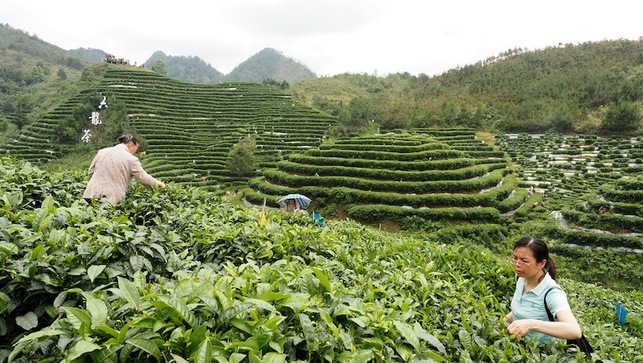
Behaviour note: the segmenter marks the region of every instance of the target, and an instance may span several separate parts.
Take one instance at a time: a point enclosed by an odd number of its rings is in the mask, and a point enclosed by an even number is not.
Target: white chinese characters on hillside
[[[95,126],[102,124],[101,115],[101,111],[93,111],[90,117],[87,118],[91,120],[91,124]],[[92,137],[90,129],[83,129],[83,135],[81,138],[81,142],[88,143],[90,142]],[[108,108],[106,100],[106,96],[103,96],[101,101],[98,106],[98,110],[104,110]]]
[[[85,129],[83,130],[84,134],[81,138],[81,141],[85,143],[89,143],[91,139],[91,132],[89,129]]]
[[[102,121],[100,118],[100,112],[94,111],[91,116],[92,117],[89,117],[91,120],[92,125],[98,125],[102,123]]]
[[[100,102],[99,107],[98,105],[99,110],[106,109],[108,107],[106,101],[106,96],[103,96],[103,100]]]

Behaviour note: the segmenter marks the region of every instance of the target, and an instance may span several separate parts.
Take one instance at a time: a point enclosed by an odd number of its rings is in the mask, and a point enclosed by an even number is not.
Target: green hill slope
[[[224,78],[229,81],[244,81],[260,83],[268,79],[274,80],[279,83],[284,82],[292,84],[308,79],[317,77],[310,69],[301,63],[285,56],[280,52],[271,48],[265,48],[252,56],[237,66]]]
[[[30,124],[57,103],[58,98],[65,95],[70,96],[75,92],[74,85],[80,77],[82,69],[87,65],[87,61],[82,60],[72,53],[43,41],[36,36],[13,28],[6,24],[0,24],[0,145],[4,144],[10,136],[14,135],[26,125]]]
[[[198,57],[170,56],[161,51],[155,51],[143,65],[151,70],[155,63],[159,61],[163,62],[168,76],[175,79],[190,83],[209,84],[214,84],[225,80],[225,75]]]
[[[248,83],[230,83],[215,85],[201,85],[182,83],[141,68],[103,64],[93,66],[79,86],[84,88],[72,98],[62,101],[60,105],[37,121],[4,147],[4,153],[42,162],[56,158],[70,151],[73,145],[79,145],[85,129],[91,131],[94,148],[111,143],[119,132],[132,129],[144,140],[147,150],[142,162],[149,172],[167,181],[215,186],[245,179],[233,176],[228,168],[227,157],[230,150],[240,139],[249,136],[256,141],[256,165],[261,168],[273,166],[280,159],[291,152],[319,146],[327,129],[335,123],[332,117],[293,101],[290,95],[263,85]],[[89,122],[93,112],[99,112],[104,122],[98,126]],[[104,96],[108,105],[106,109],[98,110],[98,105]]]
[[[533,51],[514,49],[471,65],[457,68],[433,77],[424,75],[414,76],[407,73],[378,77],[365,74],[347,74],[309,80],[293,86],[293,92],[305,102],[338,116],[344,110],[355,125],[365,120],[374,120],[384,129],[437,126],[450,127],[456,126],[499,131],[522,132],[549,131],[595,133],[640,133],[643,110],[643,38],[636,40],[617,40],[555,46]]]

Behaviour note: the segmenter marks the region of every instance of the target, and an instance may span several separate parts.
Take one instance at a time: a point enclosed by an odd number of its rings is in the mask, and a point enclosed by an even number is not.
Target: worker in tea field
[[[527,236],[521,239],[514,245],[512,260],[517,279],[516,287],[511,303],[511,311],[505,316],[505,323],[508,333],[518,338],[535,338],[542,342],[553,341],[557,338],[571,340],[579,339],[582,335],[581,329],[572,312],[565,293],[556,282],[556,270],[554,262],[550,256],[547,246],[541,239]],[[551,312],[552,320],[548,316],[547,308]]]
[[[165,184],[151,176],[144,170],[138,158],[134,154],[138,151],[139,143],[133,134],[124,134],[118,138],[119,144],[112,147],[104,148],[99,151],[93,159],[89,168],[89,173],[90,179],[82,197],[88,201],[96,197],[104,196],[110,203],[114,204],[122,200],[126,195],[131,178],[134,177],[138,182],[151,187],[165,187]]]
[[[287,199],[285,203],[282,208],[283,211],[290,212],[299,212],[301,211],[301,207],[298,202],[294,199]]]

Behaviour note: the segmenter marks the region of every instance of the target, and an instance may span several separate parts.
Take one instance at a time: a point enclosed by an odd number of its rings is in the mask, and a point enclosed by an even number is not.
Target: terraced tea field
[[[546,192],[546,200],[550,210],[561,211],[561,215],[556,216],[566,227],[589,232],[600,230],[604,234],[627,237],[641,237],[643,222],[643,181],[640,176],[643,169],[643,138],[600,138],[589,135],[564,136],[563,135],[496,135],[497,144],[511,156],[524,186],[534,186],[537,191]]]
[[[567,136],[556,134],[511,134],[509,135],[496,135],[496,144],[510,156],[514,164],[520,172],[519,177],[529,185],[556,194],[560,198],[551,198],[552,202],[574,200],[588,192],[596,192],[601,185],[626,176],[634,176],[643,172],[643,138],[600,138],[594,135],[577,135]]]
[[[116,112],[119,105],[124,105],[123,122],[143,138],[147,148],[143,163],[149,172],[164,181],[213,189],[235,185],[241,188],[247,186],[248,178],[235,176],[228,168],[227,160],[230,149],[244,137],[251,136],[256,145],[257,170],[243,194],[249,203],[261,205],[264,199],[275,208],[278,197],[291,193],[302,193],[314,199],[310,208],[330,218],[349,218],[385,228],[434,231],[453,226],[504,226],[517,221],[552,218],[557,224],[552,233],[568,243],[597,246],[614,246],[641,250],[641,182],[619,178],[638,175],[643,168],[641,138],[606,139],[584,135],[566,137],[559,135],[497,135],[493,146],[479,140],[472,129],[420,129],[326,141],[326,133],[335,121],[332,117],[294,102],[290,95],[260,84],[230,83],[215,85],[194,85],[175,81],[146,70],[126,66],[103,65],[94,68],[86,80],[86,87],[24,130],[20,137],[4,146],[4,153],[43,163],[66,154],[68,146],[53,141],[53,130],[71,117],[79,117],[78,144],[84,127],[99,135],[104,125],[90,126],[87,115],[78,115],[79,105],[105,96],[110,107],[103,113]]]
[[[327,217],[348,218],[394,230],[399,229],[434,231],[449,228],[483,229],[536,220],[542,221],[549,227],[543,233],[561,242],[554,250],[572,257],[584,251],[574,247],[613,248],[624,253],[640,253],[643,249],[643,192],[641,139],[602,139],[594,136],[528,135],[495,135],[494,147],[479,140],[472,129],[419,130],[341,139],[302,153],[294,153],[261,176],[250,181],[250,187],[243,191],[246,201],[260,206],[264,199],[273,207],[280,196],[292,193],[302,193],[314,199],[309,209]]]
[[[246,200],[259,205],[265,199],[274,205],[279,196],[294,193],[304,194],[314,199],[310,209],[333,217],[347,217],[358,220],[408,229],[414,227],[434,229],[452,224],[489,224],[504,223],[507,214],[522,206],[526,200],[527,191],[517,186],[517,178],[507,170],[507,160],[502,152],[494,150],[475,136],[475,131],[470,129],[440,130],[425,129],[407,133],[393,133],[343,139],[323,144],[317,149],[290,155],[288,159],[277,163],[277,168],[266,170],[263,176],[250,181],[250,189],[245,190]]]
[[[227,157],[230,150],[239,140],[249,135],[254,138],[257,148],[255,153],[258,168],[270,167],[290,153],[316,147],[322,142],[329,127],[335,123],[334,118],[293,101],[290,95],[260,84],[244,83],[230,83],[214,85],[200,85],[183,83],[164,77],[152,72],[131,67],[103,65],[97,80],[73,98],[68,100],[34,124],[25,129],[18,139],[11,141],[5,148],[4,153],[23,157],[28,160],[43,163],[65,154],[66,146],[52,142],[52,131],[58,123],[74,114],[74,109],[88,98],[106,96],[108,105],[114,99],[126,104],[128,125],[135,130],[147,145],[146,156],[141,160],[149,173],[165,181],[213,188],[247,180],[233,175],[227,167]],[[104,125],[92,126],[87,120],[86,127],[96,135]],[[80,143],[83,127],[78,127],[78,139]],[[111,112],[109,107],[103,112]]]

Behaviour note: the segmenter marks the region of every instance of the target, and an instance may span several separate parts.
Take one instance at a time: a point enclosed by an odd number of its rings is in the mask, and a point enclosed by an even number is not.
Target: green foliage
[[[0,166],[0,325],[2,360],[14,362],[53,361],[195,361],[312,361],[316,362],[373,361],[384,362],[431,361],[570,361],[580,358],[561,344],[555,347],[514,340],[507,335],[500,321],[507,311],[507,303],[513,291],[514,279],[510,264],[481,247],[472,247],[476,234],[484,235],[481,245],[509,237],[504,229],[489,225],[417,238],[380,232],[349,222],[328,222],[321,228],[304,215],[267,210],[268,225],[260,225],[260,211],[233,206],[203,191],[170,185],[163,190],[134,187],[126,200],[117,205],[85,203],[80,197],[85,184],[84,174],[45,173],[27,163],[2,158]],[[623,362],[640,360],[642,296],[634,292],[618,293],[561,279],[584,331],[598,349],[594,359],[608,359],[617,354]],[[631,313],[626,326],[614,326],[613,301],[621,301]]]
[[[275,80],[270,78],[271,79],[265,79],[262,83],[262,84],[277,88],[283,90],[285,90],[289,88],[291,86],[285,81],[279,82]]]
[[[135,130],[135,126],[130,123],[127,110],[127,104],[117,97],[111,94],[106,94],[108,101],[109,107],[102,112],[103,118],[103,122],[97,129],[96,136],[99,138],[95,141],[100,145],[113,145],[119,136],[126,133],[133,133],[138,134]],[[141,146],[139,151],[145,151],[145,140],[139,135]]]
[[[43,69],[39,66],[35,65],[32,69],[31,75],[31,79],[30,81],[34,83],[38,83],[44,81],[45,75]]]
[[[615,249],[599,250],[594,250],[587,248],[580,248],[572,246],[558,245],[552,248],[552,252],[559,256],[556,260],[558,265],[568,271],[573,271],[574,275],[574,279],[608,287],[617,290],[624,291],[628,291],[632,289],[643,290],[643,270],[631,267],[634,266],[640,266],[643,261],[643,255],[635,253],[629,253],[625,251],[619,251]]]
[[[338,136],[348,136],[351,132],[358,131],[353,129],[351,119],[352,121],[352,115],[350,109],[343,108],[338,114],[338,121],[335,128],[333,130],[334,134]]]
[[[637,103],[632,102],[620,101],[608,109],[603,122],[603,129],[608,132],[613,133],[627,133],[637,131],[641,124],[641,118],[642,120],[641,112]]]
[[[3,107],[5,110],[9,110],[9,112],[14,113],[10,119],[19,131],[24,127],[30,123],[29,114],[33,109],[33,97],[28,94],[20,94],[10,98],[7,103],[7,105]]]
[[[160,60],[156,60],[152,66],[151,68],[152,70],[153,71],[159,74],[164,76],[167,75],[166,65],[164,61]]]
[[[60,80],[65,80],[67,79],[67,75],[63,68],[59,68],[57,74]]]
[[[249,176],[253,175],[256,169],[254,153],[256,146],[255,142],[249,135],[238,142],[238,143],[233,146],[228,155],[228,168],[234,175],[241,176]]]
[[[415,76],[405,73],[388,75],[384,77],[362,74],[345,74],[305,81],[293,86],[293,94],[338,117],[343,109],[351,110],[353,120],[367,121],[373,119],[384,130],[413,127],[443,127],[464,126],[499,132],[544,132],[548,131],[569,132],[613,133],[636,132],[640,117],[633,122],[630,116],[614,118],[628,121],[625,129],[611,128],[610,121],[602,119],[603,109],[618,103],[639,104],[643,98],[640,72],[641,40],[620,40],[553,46],[537,50],[511,49],[473,64],[456,68],[432,77],[422,74]],[[367,114],[361,113],[359,105],[368,104]],[[607,121],[607,127],[601,128],[601,121]]]

